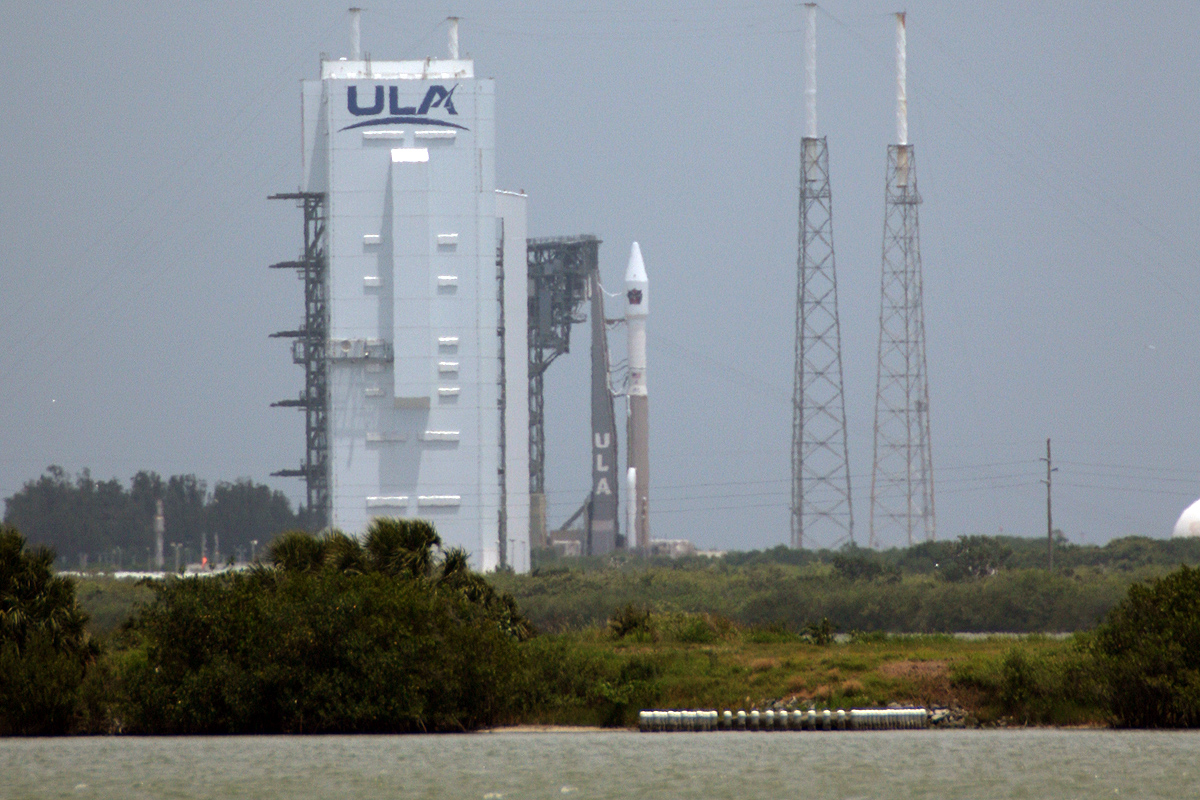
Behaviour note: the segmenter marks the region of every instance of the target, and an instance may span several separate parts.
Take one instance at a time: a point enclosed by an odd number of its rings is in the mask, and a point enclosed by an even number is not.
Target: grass
[[[842,708],[880,706],[892,703],[958,708],[981,723],[1032,724],[1103,724],[1106,720],[1097,696],[1079,688],[1082,662],[1074,639],[985,637],[967,640],[943,635],[864,636],[820,646],[796,636],[728,625],[708,643],[681,642],[675,632],[695,624],[688,614],[654,618],[654,635],[618,638],[609,630],[597,627],[540,637],[539,647],[556,651],[564,667],[606,682],[614,689],[608,697],[593,695],[585,701],[578,692],[550,697],[524,721],[569,724],[631,724],[641,708],[763,709],[779,703],[792,708]],[[621,681],[632,671],[642,676],[637,680]]]

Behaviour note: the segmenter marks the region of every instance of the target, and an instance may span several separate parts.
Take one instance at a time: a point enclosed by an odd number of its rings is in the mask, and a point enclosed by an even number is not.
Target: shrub
[[[711,643],[717,640],[717,633],[712,624],[702,615],[685,615],[678,622],[674,631],[675,640],[682,643],[697,644],[704,644]]]
[[[1095,721],[1103,716],[1102,692],[1096,674],[1095,663],[1087,646],[1076,641],[1061,647],[1035,637],[1010,648],[1001,656],[989,659],[972,660],[952,668],[952,683],[959,688],[969,688],[980,692],[982,718],[986,721],[1002,717],[1019,724],[1077,724]]]
[[[609,629],[615,638],[622,639],[628,636],[634,636],[638,638],[654,638],[654,627],[651,613],[648,608],[629,604],[615,611],[608,621]]]
[[[823,618],[819,623],[811,622],[806,625],[804,636],[815,645],[822,646],[828,646],[833,642],[835,630],[832,624],[828,618]]]
[[[957,581],[982,578],[995,574],[1005,566],[1012,554],[1012,550],[995,537],[981,536],[960,536],[954,545],[949,562],[941,572],[942,577],[951,581]]]
[[[167,580],[133,625],[142,642],[123,665],[124,720],[129,731],[172,734],[437,731],[466,730],[511,719],[519,705],[523,668],[517,642],[533,634],[509,597],[500,594],[467,567],[465,554],[453,550],[439,557],[437,535],[427,523],[376,520],[363,546],[338,532],[319,539],[303,533],[287,533],[269,549],[276,567],[216,577]]]
[[[77,606],[73,582],[51,574],[54,552],[45,546],[26,551],[24,538],[13,528],[5,526],[0,528],[0,735],[40,735],[65,733],[71,725],[78,698],[79,688],[88,669],[100,653],[85,631],[86,616]]]
[[[1117,724],[1124,727],[1195,727],[1200,725],[1200,569],[1184,567],[1147,585],[1137,584],[1130,587],[1127,597],[1110,612],[1094,635],[1094,648],[1105,684],[1109,706]]]
[[[518,672],[516,644],[487,614],[457,593],[440,591],[434,586],[373,575],[282,573],[263,571],[256,574],[171,580],[136,622],[143,639],[142,658],[125,672],[127,728],[145,733],[271,733],[466,730],[504,719],[513,702],[512,676]]]

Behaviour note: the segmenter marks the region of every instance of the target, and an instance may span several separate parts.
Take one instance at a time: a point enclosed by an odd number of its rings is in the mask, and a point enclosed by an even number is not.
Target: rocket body
[[[627,502],[632,504],[634,527],[628,531],[631,546],[635,546],[644,553],[649,551],[650,538],[648,504],[649,497],[648,404],[646,341],[646,329],[649,296],[647,276],[639,245],[634,242],[625,276],[626,302],[626,320],[629,338],[628,349],[630,379],[628,393],[629,411],[627,437],[628,464],[635,476],[634,492],[628,496]]]

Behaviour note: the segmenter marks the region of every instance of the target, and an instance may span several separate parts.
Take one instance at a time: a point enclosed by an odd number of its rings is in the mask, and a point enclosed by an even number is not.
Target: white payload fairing
[[[626,499],[632,510],[633,528],[628,531],[631,547],[635,546],[644,553],[648,552],[650,539],[648,505],[649,474],[647,365],[646,350],[646,327],[648,312],[648,279],[639,245],[634,241],[625,275],[626,305],[626,319],[629,341],[628,347],[629,371],[627,450],[634,492]]]

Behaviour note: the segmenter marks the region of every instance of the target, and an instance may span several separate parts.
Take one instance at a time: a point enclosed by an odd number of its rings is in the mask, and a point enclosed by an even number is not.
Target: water
[[[635,798],[1012,798],[1200,798],[1200,733],[1032,730],[662,734],[620,732],[517,733],[429,736],[99,738],[0,740],[0,797],[139,800],[143,798],[338,798],[472,798],[476,800]]]

